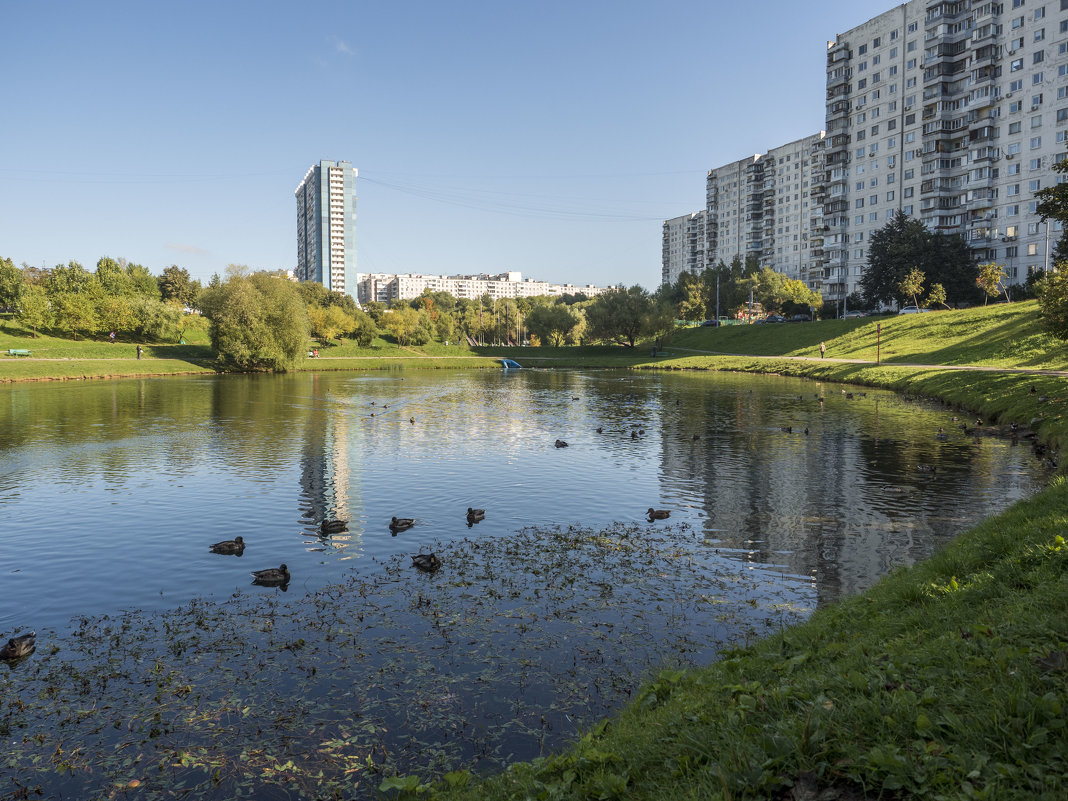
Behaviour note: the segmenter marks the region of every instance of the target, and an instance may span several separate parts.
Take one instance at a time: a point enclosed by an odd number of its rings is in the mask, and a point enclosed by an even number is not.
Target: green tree
[[[278,276],[265,273],[242,274],[242,268],[233,266],[225,282],[220,282],[218,287],[206,289],[201,298],[202,310],[210,322],[209,332],[212,344],[222,362],[244,370],[268,370],[283,371],[293,367],[306,351],[309,334],[307,307],[294,283]]]
[[[347,332],[350,337],[354,338],[360,347],[366,347],[370,345],[378,333],[378,328],[373,319],[369,314],[357,308],[351,316],[353,323],[353,327]]]
[[[79,332],[89,337],[98,332],[100,325],[98,310],[98,298],[88,291],[62,291],[51,294],[50,299],[55,327],[71,335],[77,341]]]
[[[643,287],[636,285],[629,289],[619,288],[612,288],[598,295],[586,310],[590,336],[594,339],[621,343],[628,347],[634,347],[638,339],[645,332],[651,309],[651,302],[649,294]]]
[[[1048,273],[1034,283],[1038,297],[1042,327],[1053,336],[1063,340],[1068,340],[1068,263],[1058,263],[1056,271]]]
[[[976,275],[974,260],[966,242],[958,235],[931,234],[919,220],[912,219],[899,210],[885,226],[872,234],[868,255],[868,266],[860,282],[861,289],[868,306],[873,307],[883,303],[902,302],[907,296],[899,290],[910,270],[917,269],[924,273],[929,282],[943,284],[950,302],[974,301],[976,297],[974,280]]]
[[[990,297],[997,297],[1003,290],[1008,301],[1008,290],[1004,285],[1004,280],[1007,276],[1002,265],[992,262],[978,265],[978,275],[976,279],[976,284],[984,293],[984,306]]]
[[[935,283],[930,287],[926,303],[928,308],[937,305],[941,305],[948,309],[950,307],[946,303],[946,293],[944,287],[939,283]]]
[[[544,343],[548,343],[558,347],[566,343],[570,337],[573,341],[572,330],[582,323],[582,319],[575,309],[563,303],[548,305],[540,305],[536,307],[527,315],[525,323],[531,334],[535,336]]]
[[[123,265],[129,279],[133,293],[157,300],[161,298],[158,280],[147,268],[142,265],[134,263],[126,263],[123,258],[118,261]]]
[[[88,292],[96,285],[95,276],[86,270],[79,262],[71,260],[66,266],[61,264],[54,267],[45,282],[46,289],[52,295],[64,292]]]
[[[1034,196],[1038,202],[1037,211],[1042,221],[1055,220],[1062,224],[1062,234],[1052,254],[1055,263],[1059,264],[1068,261],[1068,183],[1057,182],[1051,186],[1035,191]],[[1068,174],[1068,160],[1063,160],[1051,166],[1053,170],[1060,174]]]
[[[193,306],[201,290],[200,282],[193,280],[187,270],[176,265],[172,265],[163,269],[161,276],[157,280],[161,298],[165,301],[175,301],[184,306]]]
[[[106,296],[119,296],[131,294],[134,290],[133,282],[124,268],[115,260],[106,256],[98,260],[96,271],[97,282]]]
[[[924,284],[926,277],[922,271],[916,268],[912,268],[906,275],[898,285],[897,289],[900,294],[912,298],[913,305],[919,307],[918,295],[922,293]]]
[[[430,341],[431,335],[431,321],[426,313],[403,305],[393,309],[382,317],[381,327],[393,334],[398,344],[402,345],[415,344],[424,344]]]
[[[16,318],[22,325],[31,329],[35,339],[40,329],[48,327],[52,324],[52,316],[50,303],[45,288],[40,284],[31,284],[27,283],[20,287],[16,303]]]
[[[0,258],[0,308],[16,308],[18,296],[23,282],[23,273],[14,263],[11,259]]]

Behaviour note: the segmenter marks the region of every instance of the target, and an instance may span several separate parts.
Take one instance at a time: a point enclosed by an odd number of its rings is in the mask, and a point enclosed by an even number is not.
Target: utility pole
[[[720,309],[719,300],[720,278],[720,274],[717,267],[716,274],[716,303],[715,310],[716,322],[717,326],[719,325]]]

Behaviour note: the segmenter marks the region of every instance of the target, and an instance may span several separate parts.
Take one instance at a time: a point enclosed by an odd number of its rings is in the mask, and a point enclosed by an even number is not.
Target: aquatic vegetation
[[[599,718],[617,709],[658,669],[705,663],[723,648],[746,644],[805,617],[814,598],[807,581],[752,569],[716,552],[702,536],[686,527],[619,526],[600,531],[579,528],[527,529],[508,537],[435,545],[447,555],[434,573],[414,572],[408,554],[354,570],[345,581],[302,598],[239,593],[224,601],[196,600],[175,610],[78,619],[69,634],[48,633],[49,650],[0,675],[0,722],[8,748],[0,763],[15,783],[4,790],[81,797],[104,797],[136,789],[138,798],[241,798],[276,790],[290,798],[370,798],[389,777],[453,777],[456,781],[561,747]]]

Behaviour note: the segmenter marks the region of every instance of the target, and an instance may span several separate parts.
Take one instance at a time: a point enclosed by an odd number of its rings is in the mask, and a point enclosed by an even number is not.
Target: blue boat
[[[505,358],[501,358],[500,361],[504,369],[521,369],[521,365],[515,361],[511,359]]]

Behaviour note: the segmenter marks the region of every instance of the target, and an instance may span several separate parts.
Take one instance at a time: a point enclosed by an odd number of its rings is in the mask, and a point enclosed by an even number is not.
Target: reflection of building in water
[[[821,405],[812,393],[805,397],[732,390],[706,392],[699,403],[689,405],[684,418],[669,422],[661,433],[662,480],[673,488],[697,484],[706,517],[706,533],[744,560],[783,567],[795,576],[816,576],[820,604],[864,590],[894,567],[919,561],[983,516],[1023,496],[1025,490],[994,464],[1007,458],[1006,442],[988,441],[981,445],[963,438],[947,445],[926,434],[936,410],[903,404],[890,396],[880,405],[873,396],[848,401],[837,392]],[[915,465],[938,463],[937,481]],[[694,431],[703,437],[693,442]]]
[[[351,519],[350,493],[353,486],[349,461],[349,417],[332,408],[330,397],[320,394],[318,376],[313,379],[314,391],[311,399],[302,444],[301,469],[301,510],[304,517],[316,531],[323,520],[341,519],[349,522],[349,531],[329,535],[329,544],[337,548],[346,548],[359,541],[362,534],[359,522]]]

